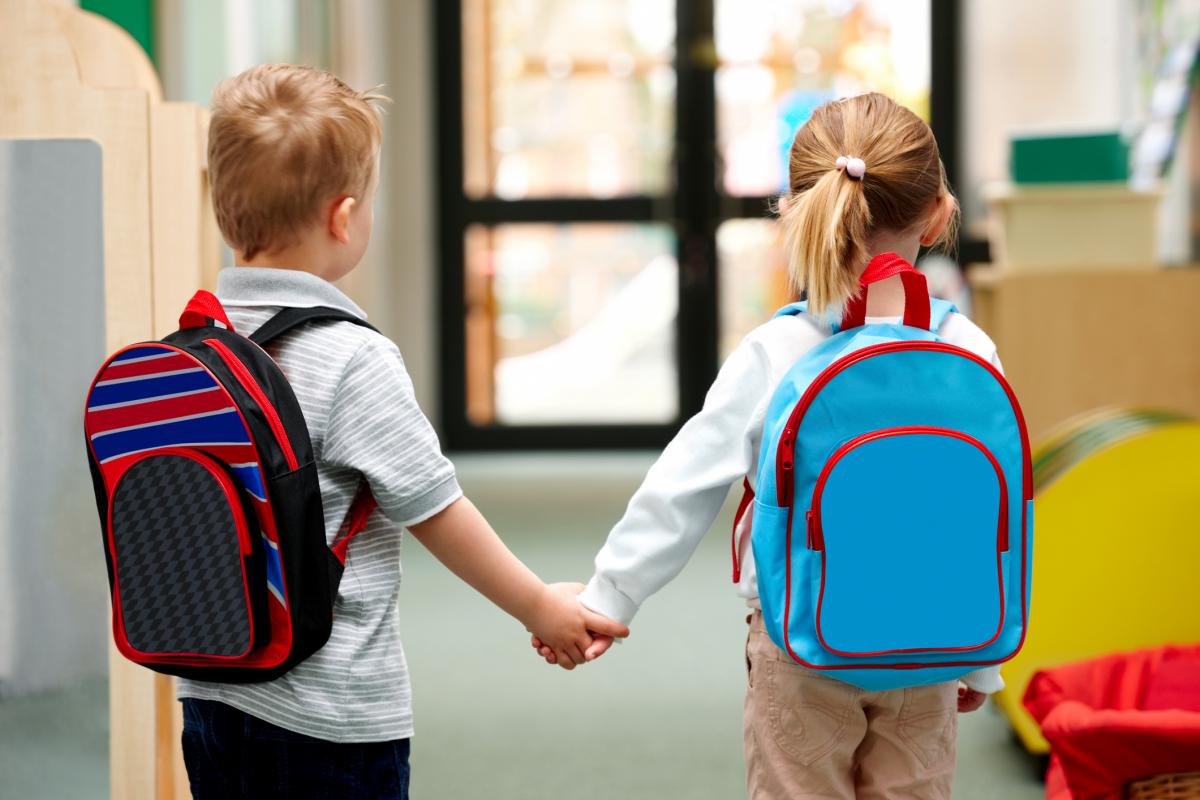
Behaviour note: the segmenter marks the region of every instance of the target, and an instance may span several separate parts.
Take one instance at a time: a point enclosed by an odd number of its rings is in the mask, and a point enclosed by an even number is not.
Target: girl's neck
[[[872,317],[897,317],[903,315],[905,306],[903,286],[899,275],[873,284],[867,295],[866,315]],[[915,263],[920,247],[920,232],[902,232],[878,231],[868,238],[868,261],[877,255],[890,252],[895,253],[911,263]]]
[[[920,231],[897,232],[889,231],[876,231],[867,240],[869,260],[879,254],[891,252],[895,253],[910,263],[915,264],[920,248]]]

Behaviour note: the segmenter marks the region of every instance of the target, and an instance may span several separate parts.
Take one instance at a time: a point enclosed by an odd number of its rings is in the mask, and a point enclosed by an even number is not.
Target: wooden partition
[[[975,321],[994,339],[1007,374],[1020,399],[1035,442],[1052,427],[1073,416],[1105,406],[1157,407],[1200,416],[1200,268],[1165,268],[1153,270],[1101,271],[1073,270],[1068,272],[1007,274],[983,269],[971,270]]]
[[[161,336],[177,328],[177,317],[191,291],[214,283],[219,260],[219,243],[208,200],[204,167],[206,110],[191,104],[165,102],[154,69],[136,42],[112,23],[71,6],[52,5],[41,0],[0,0],[0,139],[92,139],[101,146],[102,170],[106,350],[131,342]],[[126,662],[110,645],[109,671],[110,797],[126,800],[181,798],[189,796],[178,745],[179,713],[171,680]],[[94,537],[97,531],[88,529],[79,536]]]

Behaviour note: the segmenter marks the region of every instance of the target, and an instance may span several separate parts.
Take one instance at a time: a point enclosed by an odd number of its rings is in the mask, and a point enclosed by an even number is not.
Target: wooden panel
[[[106,349],[173,331],[183,302],[198,285],[213,285],[219,256],[204,170],[207,111],[187,104],[162,104],[158,80],[142,49],[114,24],[68,6],[49,6],[37,0],[0,0],[0,138],[83,138],[98,141],[103,153],[103,189]],[[179,750],[180,717],[172,680],[131,664],[109,646],[109,796],[126,800],[181,798],[188,796],[186,776]]]
[[[190,296],[205,282],[206,272],[203,262],[208,249],[201,245],[206,233],[203,221],[206,213],[211,213],[207,195],[203,153],[204,139],[201,126],[207,124],[201,109],[191,103],[166,103],[151,106],[151,211],[153,218],[152,250],[154,266],[154,336],[164,336],[178,328],[178,317]]]
[[[69,6],[54,6],[53,10],[60,26],[70,42],[81,79],[89,86],[100,89],[115,88],[125,89],[136,88],[144,89],[153,101],[162,101],[161,85],[149,59],[140,47],[127,47],[124,42],[132,42],[121,28],[105,17]]]
[[[1073,416],[1103,406],[1153,406],[1200,415],[1200,268],[1006,275],[986,270],[971,271],[976,322],[994,339],[1007,374],[1020,399],[1034,440],[1057,424]]]

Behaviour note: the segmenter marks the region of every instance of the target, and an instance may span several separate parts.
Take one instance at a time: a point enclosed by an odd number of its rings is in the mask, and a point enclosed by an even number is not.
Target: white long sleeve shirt
[[[766,412],[771,396],[789,368],[831,332],[821,329],[808,314],[774,318],[750,332],[723,365],[706,398],[703,408],[685,424],[654,464],[595,559],[596,571],[579,600],[590,609],[628,625],[643,602],[679,574],[718,515],[731,486],[747,478],[754,484]],[[971,351],[1000,367],[994,342],[964,315],[951,313],[938,329],[939,338]],[[756,573],[748,528],[753,524],[749,512],[743,522],[738,551],[742,569],[736,592],[754,609],[759,607]],[[962,678],[974,690],[990,693],[1004,687],[998,667],[986,667]],[[899,318],[879,317],[868,322],[900,322]]]

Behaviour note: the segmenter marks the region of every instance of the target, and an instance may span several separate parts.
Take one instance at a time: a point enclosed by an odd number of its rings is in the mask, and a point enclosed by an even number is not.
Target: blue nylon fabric
[[[793,515],[777,505],[776,449],[789,416],[812,381],[834,361],[868,345],[898,341],[939,341],[934,333],[897,324],[871,325],[832,335],[802,358],[781,381],[768,407],[756,484],[757,490],[751,538],[766,629],[777,645],[810,664],[834,668],[825,673],[872,691],[948,681],[1013,655],[1023,637],[1021,566],[1026,566],[1025,604],[1031,580],[1032,506],[1026,510],[1022,479],[1025,459],[1018,420],[1004,389],[986,367],[962,355],[936,351],[902,351],[869,357],[845,369],[820,390],[800,422],[796,437]],[[821,553],[807,549],[805,512],[809,510],[817,477],[832,453],[853,437],[874,430],[915,425],[933,426],[959,431],[978,439],[1000,463],[1007,487],[1009,551],[1000,556],[1004,595],[1004,625],[994,644],[967,652],[900,654],[875,657],[841,657],[826,650],[817,639],[815,614],[822,574]],[[870,473],[860,475],[861,494],[851,505],[849,496],[822,508],[824,516],[845,514],[848,519],[879,497],[881,484],[923,490],[924,503],[934,503],[942,490],[941,531],[960,530],[961,514],[950,500],[954,492],[986,490],[949,479],[946,465],[928,453],[913,452],[901,466],[876,464]],[[873,613],[883,601],[878,599],[842,611],[837,626],[850,641],[916,642],[908,647],[920,646],[931,632],[922,628],[937,611],[931,609],[923,620],[904,620]],[[962,613],[936,620],[941,632],[983,629],[990,619],[989,639],[996,627],[998,597],[993,546],[990,585],[993,595],[967,593],[975,608],[959,602]],[[851,669],[864,664],[939,664],[947,662],[969,662],[961,666]],[[930,326],[937,329],[954,305],[933,299]],[[903,576],[913,581],[931,579],[912,566],[925,552],[914,548]],[[975,565],[969,571],[977,579],[983,568],[977,542],[971,545]],[[803,304],[792,304],[778,314],[804,313]],[[785,599],[791,597],[788,631],[784,630]],[[852,589],[839,585],[839,601],[853,595]],[[1028,527],[1028,544],[1022,547],[1022,520]],[[878,527],[888,515],[882,514],[867,520]],[[840,546],[826,539],[827,557]],[[965,579],[945,579],[961,589]],[[851,634],[854,617],[863,631]],[[790,587],[786,566],[791,549]]]

